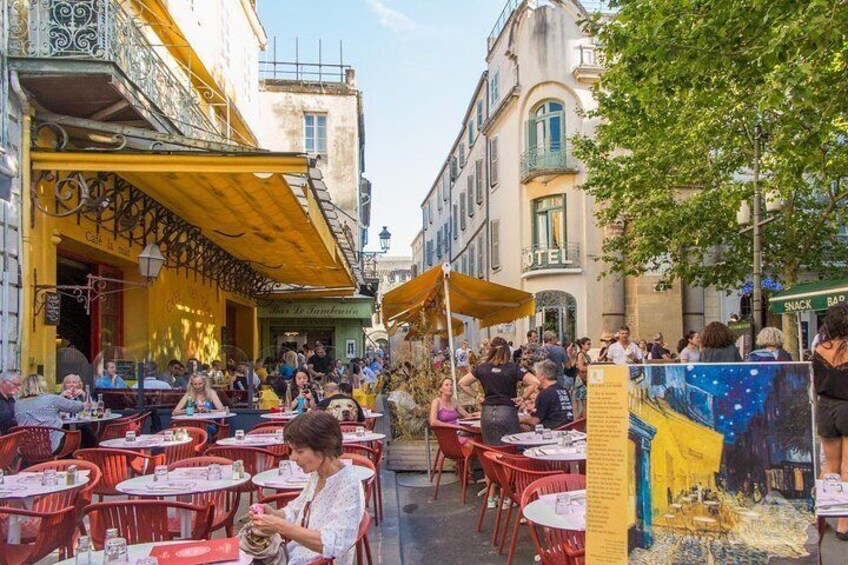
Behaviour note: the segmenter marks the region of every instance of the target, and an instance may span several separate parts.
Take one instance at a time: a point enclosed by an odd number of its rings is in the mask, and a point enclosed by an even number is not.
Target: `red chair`
[[[557,428],[554,429],[557,431],[561,431],[572,430],[579,431],[585,433],[586,431],[586,419],[585,417],[573,421]]]
[[[498,466],[494,460],[484,457],[484,453],[488,451],[495,453],[513,454],[517,453],[517,447],[510,445],[486,445],[479,441],[471,441],[470,444],[474,450],[474,454],[480,462],[485,477],[486,477],[488,484],[487,490],[482,500],[478,518],[477,529],[478,533],[482,531],[482,526],[485,514],[488,507],[488,499],[494,496],[495,487],[499,485],[498,476]],[[497,506],[497,516],[492,540],[493,546],[499,529],[502,512],[503,494],[503,490],[501,490]]]
[[[583,565],[585,561],[585,532],[579,531],[562,530],[554,528],[540,527],[528,520],[528,525],[536,550],[544,565]],[[586,489],[586,475],[566,474],[560,474],[555,476],[545,477],[537,480],[526,487],[521,499],[522,514],[525,506],[539,498],[540,495],[572,491]]]
[[[356,558],[356,562],[358,565],[362,565],[366,562],[363,559],[363,552],[364,552],[368,565],[373,565],[373,562],[370,543],[368,539],[368,532],[370,528],[370,515],[366,512],[363,516],[360,526],[355,546]]]
[[[545,462],[517,456],[487,452],[484,456],[498,462],[502,470],[502,486],[508,499],[513,503],[509,508],[500,543],[498,547],[498,554],[502,553],[513,509],[516,505],[520,505],[522,496],[527,487],[534,481],[540,478],[563,474],[559,471],[553,471],[545,469]],[[516,515],[509,549],[507,555],[507,565],[511,565],[515,550],[522,515],[520,509]]]
[[[290,453],[290,447],[286,444],[277,444],[265,446],[263,448],[273,452],[277,456],[278,460],[287,459]],[[255,428],[247,432],[247,436],[266,435],[274,435],[278,429],[283,429],[277,427],[273,428],[269,428]]]
[[[230,437],[230,425],[221,420],[216,421],[212,420],[172,420],[170,428],[198,428],[208,432],[208,428],[211,424],[217,427],[217,432],[214,437],[215,441]],[[211,441],[211,437],[206,441]]]
[[[191,497],[191,504],[203,506],[213,502],[215,510],[210,531],[213,532],[225,527],[227,537],[233,537],[234,519],[239,506],[241,493],[235,489],[229,489],[195,494]],[[229,459],[218,457],[194,457],[185,459],[169,464],[169,470],[185,468],[207,467],[211,464],[225,465],[232,465],[233,461]],[[170,526],[172,533],[178,534],[180,530],[179,520],[172,520]]]
[[[206,430],[194,427],[189,427],[184,429],[191,438],[191,442],[173,445],[167,445],[162,448],[166,459],[166,464],[170,465],[181,460],[197,457],[203,455],[207,445],[208,437]],[[156,435],[163,435],[168,432],[173,433],[173,429],[159,431]]]
[[[83,504],[80,494],[85,485],[81,484],[73,488],[37,497],[29,510],[45,514],[51,514],[71,507],[82,508]],[[22,543],[32,543],[37,537],[41,529],[42,518],[34,517],[23,520],[18,517]],[[3,539],[7,539],[9,528],[9,521],[4,517],[0,516],[0,535]],[[26,469],[27,473],[33,469]]]
[[[279,459],[275,453],[267,449],[255,447],[241,446],[223,446],[215,445],[207,450],[206,455],[214,457],[222,457],[233,461],[240,460],[243,462],[245,471],[252,476],[264,471],[272,469],[277,466]],[[236,487],[239,492],[246,492],[250,493],[250,501],[253,502],[254,495],[260,488],[251,481],[248,481]]]
[[[269,422],[261,422],[255,425],[250,431],[254,431],[262,429],[283,429],[287,426],[287,422],[283,420],[277,420]]]
[[[128,450],[107,448],[79,449],[74,455],[77,458],[91,463],[99,467],[102,473],[102,479],[94,489],[94,493],[100,496],[102,501],[105,496],[115,496],[123,494],[116,490],[116,486],[123,481],[139,475],[152,474],[156,466],[165,464],[165,454],[154,455],[147,455]]]
[[[81,440],[81,432],[77,430],[67,430],[45,426],[18,426],[10,429],[10,434],[19,431],[25,432],[18,442],[18,450],[22,461],[22,465],[27,466],[41,462],[65,458],[72,453],[79,449]],[[52,432],[64,434],[64,440],[56,453],[53,452],[51,437]]]
[[[81,521],[83,508],[92,502],[95,490],[102,479],[102,474],[100,468],[95,464],[85,460],[79,459],[64,459],[62,460],[41,463],[30,467],[24,470],[26,472],[41,472],[47,469],[54,469],[58,471],[65,471],[72,465],[76,465],[80,471],[88,471],[88,482],[84,484],[78,492],[77,499],[79,502],[78,511],[79,532],[84,535],[85,531]],[[45,508],[33,508],[37,510],[45,510]],[[70,501],[71,504],[76,501]]]
[[[379,525],[379,521],[377,518],[375,491],[377,469],[369,458],[365,456],[351,453],[343,453],[339,459],[351,460],[354,465],[367,468],[374,472],[374,476],[367,480],[364,485],[366,507],[371,506],[373,501],[375,519],[375,523]]]
[[[139,426],[134,421],[132,417],[123,417],[112,421],[105,423],[98,432],[97,436],[98,442],[102,442],[112,439],[117,439],[125,437],[127,431],[132,431],[139,432]]]
[[[377,525],[383,517],[383,505],[381,475],[380,471],[383,457],[382,442],[375,442],[376,446],[372,447],[361,444],[347,444],[343,445],[343,449],[344,453],[356,454],[364,456],[370,459],[376,470],[376,482],[374,492],[374,501],[376,514],[375,519]]]
[[[7,473],[14,473],[19,467],[19,444],[22,440],[25,434],[23,431],[9,433],[0,437],[0,469]]]
[[[38,527],[32,542],[20,544],[9,544],[5,535],[0,538],[0,565],[21,565],[35,563],[58,549],[62,553],[66,553],[75,536],[75,532],[78,522],[78,505],[73,505],[53,511],[45,512],[8,507],[0,507],[0,518],[7,522],[13,515],[18,519],[38,521]]]
[[[470,461],[473,455],[473,450],[470,444],[463,445],[459,440],[458,432],[467,433],[468,429],[446,424],[431,426],[439,445],[439,452],[434,467],[436,475],[436,481],[433,500],[437,500],[445,459],[454,460],[456,472],[460,477],[461,483],[461,498],[463,505],[466,501],[466,493],[469,476],[471,472]]]
[[[288,504],[300,495],[301,491],[288,491],[268,496],[260,499],[260,504],[267,504],[279,509],[285,508]]]
[[[131,499],[127,500],[104,502],[89,505],[83,511],[89,519],[89,532],[94,548],[103,549],[106,529],[117,528],[127,540],[128,545],[174,540],[174,536],[169,528],[168,512],[170,508],[179,512],[189,512],[193,514],[191,540],[208,539],[214,515],[214,504],[202,505],[194,505],[186,503],[157,500],[144,500]]]

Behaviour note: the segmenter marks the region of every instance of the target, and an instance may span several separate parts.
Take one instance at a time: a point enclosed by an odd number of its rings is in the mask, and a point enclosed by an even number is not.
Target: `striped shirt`
[[[17,424],[21,426],[47,426],[61,429],[63,425],[59,412],[77,413],[83,410],[83,402],[67,399],[58,395],[45,393],[38,396],[18,399],[15,404],[15,413]],[[52,451],[56,451],[63,437],[61,432],[50,432]]]

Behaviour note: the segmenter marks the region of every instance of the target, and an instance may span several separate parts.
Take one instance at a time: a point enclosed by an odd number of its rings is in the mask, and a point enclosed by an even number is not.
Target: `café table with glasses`
[[[360,443],[369,443],[385,439],[386,435],[384,434],[366,430],[364,427],[360,427],[354,432],[347,432],[343,433],[343,444]]]
[[[90,415],[63,413],[61,418],[63,425],[69,426],[72,430],[76,429],[78,425],[95,424],[103,423],[124,417],[119,413],[113,412],[109,409],[106,409],[102,414],[94,415]]]
[[[189,467],[170,470],[164,465],[156,466],[152,475],[144,475],[123,481],[116,486],[116,490],[131,497],[144,498],[172,498],[182,502],[190,502],[192,495],[203,493],[229,489],[245,484],[251,480],[251,476],[242,469],[240,473],[234,473],[234,465],[225,465],[211,464],[206,467]],[[181,512],[181,537],[188,538],[191,534],[191,512]]]
[[[309,475],[303,472],[297,464],[289,460],[284,460],[279,463],[278,469],[271,469],[257,474],[252,478],[253,483],[261,488],[272,489],[276,491],[285,491],[302,490],[307,484],[309,479]],[[363,482],[371,479],[376,474],[373,470],[367,467],[353,465],[353,468],[357,477]],[[344,465],[352,465],[353,461],[349,460],[341,460]]]
[[[577,490],[560,493],[544,494],[524,507],[523,516],[529,521],[541,526],[563,530],[584,531],[586,526],[586,490]]]
[[[511,445],[524,446],[540,446],[557,444],[564,438],[573,441],[586,440],[586,434],[575,430],[557,431],[546,429],[537,425],[534,431],[523,432],[505,435],[501,438],[501,442]]]
[[[172,547],[178,551],[180,545],[190,546],[192,549],[187,557],[196,557],[197,546],[202,546],[203,542],[189,542],[182,540],[175,541],[164,541],[130,545],[125,545],[126,558],[121,560],[125,563],[140,565],[154,565],[159,562],[150,556],[154,549],[160,547]],[[239,550],[238,560],[230,561],[216,561],[216,565],[250,565],[253,561],[252,557]],[[106,556],[105,551],[90,551],[90,558],[88,562],[92,564],[107,563]],[[57,565],[77,565],[76,557],[58,562]],[[230,538],[233,544],[238,545],[238,538]],[[179,554],[174,557],[180,558]]]
[[[101,447],[115,448],[136,451],[148,451],[153,449],[185,444],[192,442],[192,437],[187,434],[181,434],[172,432],[163,434],[147,434],[137,435],[133,430],[126,432],[124,437],[110,439],[99,442]]]
[[[27,510],[31,510],[36,498],[84,486],[89,480],[89,474],[87,470],[77,470],[73,482],[69,482],[67,471],[58,471],[54,469],[46,469],[42,472],[21,472],[11,475],[5,475],[0,486],[0,505],[5,506],[20,505]],[[25,519],[17,516],[10,515],[7,534],[7,543],[12,544],[21,544],[21,522]]]
[[[227,446],[265,447],[285,444],[284,433],[283,429],[278,429],[271,433],[265,433],[249,435],[245,435],[244,430],[236,430],[234,437],[224,438],[216,441],[216,445]]]
[[[237,415],[227,409],[223,411],[195,412],[191,415],[184,415],[186,414],[172,416],[172,420],[184,420],[191,421],[216,420],[234,417]]]

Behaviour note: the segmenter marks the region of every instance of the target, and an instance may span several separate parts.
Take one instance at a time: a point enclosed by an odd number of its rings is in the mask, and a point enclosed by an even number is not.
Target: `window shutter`
[[[491,266],[493,270],[500,269],[499,244],[499,220],[492,220],[490,225],[491,233],[490,237],[491,251]]]
[[[474,276],[476,269],[476,247],[474,242],[472,241],[469,246],[468,254],[469,256],[469,268],[467,274],[470,276]]]
[[[498,138],[496,137],[490,140],[489,155],[489,176],[490,186],[494,186],[498,184]]]
[[[476,200],[478,204],[482,204],[483,200],[483,163],[482,159],[478,159],[475,164],[476,179]]]
[[[458,235],[458,209],[457,204],[453,204],[452,208],[453,208],[452,220],[453,226],[452,233],[453,231],[453,239],[457,239]]]
[[[467,192],[466,192],[468,199],[468,213],[469,217],[473,217],[475,209],[474,200],[474,192],[475,180],[473,174],[469,174],[467,178]]]
[[[479,242],[477,246],[478,251],[477,274],[477,278],[484,278],[485,274],[485,252],[486,248],[485,241],[485,231],[482,231],[480,235]]]
[[[459,200],[460,212],[460,228],[465,231],[466,225],[466,193],[461,191]]]
[[[526,124],[527,132],[527,150],[531,151],[536,149],[537,143],[536,120],[533,118],[527,120]]]

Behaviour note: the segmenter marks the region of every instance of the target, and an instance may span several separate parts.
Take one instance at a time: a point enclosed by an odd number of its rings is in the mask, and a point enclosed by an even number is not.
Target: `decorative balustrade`
[[[522,182],[527,182],[537,177],[572,173],[576,173],[577,171],[565,149],[564,145],[552,148],[548,147],[539,147],[533,148],[523,154],[521,158],[521,168]]]

